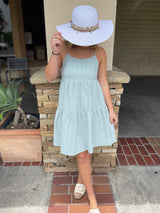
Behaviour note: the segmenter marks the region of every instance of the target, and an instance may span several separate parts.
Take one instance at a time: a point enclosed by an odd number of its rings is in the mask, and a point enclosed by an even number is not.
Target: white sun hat
[[[105,20],[98,20],[98,15],[97,11],[94,7],[87,5],[80,5],[76,7],[75,7],[72,12],[72,20],[68,23],[56,26],[56,28],[58,32],[62,32],[62,37],[66,40],[74,44],[81,46],[88,46],[100,43],[105,41],[110,38],[113,32],[113,24],[112,20],[107,19]]]

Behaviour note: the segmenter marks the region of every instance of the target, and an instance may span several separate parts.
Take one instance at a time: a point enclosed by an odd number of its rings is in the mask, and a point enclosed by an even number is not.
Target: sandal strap
[[[95,208],[97,209],[90,209],[89,213],[100,213],[100,212],[99,208]]]
[[[83,184],[77,183],[74,189],[74,193],[79,192],[80,193],[84,193],[86,189],[85,185]]]

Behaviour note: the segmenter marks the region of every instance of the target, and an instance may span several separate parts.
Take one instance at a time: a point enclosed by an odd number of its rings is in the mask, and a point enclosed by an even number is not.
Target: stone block
[[[122,88],[122,83],[109,83],[109,88]]]
[[[119,113],[119,106],[113,106],[114,111],[115,113]]]
[[[50,158],[47,158],[43,159],[43,162],[48,163],[53,163],[60,164],[58,163],[66,164],[66,161],[67,163],[69,159],[64,157],[63,158],[61,157],[57,158],[59,157],[52,158],[54,157]],[[48,153],[43,153],[46,154]],[[58,154],[57,153],[57,155],[58,155]]]
[[[59,95],[54,95],[55,96],[49,95],[49,100],[52,101],[57,101],[58,103],[59,99]],[[57,94],[57,90],[56,93]]]
[[[50,95],[55,95],[56,94],[55,89],[43,89],[43,94]]]
[[[60,152],[60,146],[54,146],[53,144],[54,150],[57,150],[55,151]]]
[[[97,147],[94,147],[93,149],[93,153],[100,153],[101,152],[101,148]]]
[[[113,167],[117,166],[116,165],[116,157],[114,158],[112,158],[110,166],[111,165]]]
[[[44,163],[44,159],[47,158],[47,159],[51,156],[48,154],[43,153],[43,161]]]
[[[43,105],[44,107],[53,108],[54,107],[58,107],[58,102],[50,101],[45,102],[44,100]]]
[[[100,149],[112,149],[113,148],[111,144],[110,146],[99,146]]]
[[[41,131],[47,131],[48,129],[47,125],[41,125],[40,127]]]
[[[37,101],[48,101],[49,100],[49,96],[45,94],[46,95],[37,96]]]
[[[52,142],[53,142],[53,136],[47,136],[47,141]]]
[[[115,129],[115,132],[117,138],[118,136],[118,129]]]
[[[118,96],[120,95],[111,95],[111,99],[115,101],[119,101],[121,97]]]
[[[39,107],[39,110],[38,108],[40,115],[41,113],[44,114],[48,114],[55,113],[57,108],[57,107],[52,108],[44,107]]]
[[[55,114],[48,114],[48,119],[54,119],[55,118]]]
[[[48,136],[46,137],[51,136],[53,135],[53,131],[41,131],[41,136]]]
[[[92,167],[110,167],[110,162],[105,161],[107,162],[94,162],[92,163]]]
[[[65,167],[65,163],[59,162],[60,163],[56,162],[58,163],[54,162],[48,162],[48,167],[52,168],[55,167]],[[47,163],[46,161],[45,163]]]
[[[58,146],[54,146],[52,147],[47,147],[49,148],[45,151],[49,153],[54,153],[56,150],[56,152],[60,150]],[[59,154],[57,153],[54,158],[59,157],[63,157],[61,158],[66,157],[68,156],[60,153]]]
[[[106,159],[106,157],[102,157],[98,155],[98,156],[93,157],[93,158],[92,162],[95,163],[101,163],[106,162],[110,162],[110,157],[109,155]]]
[[[36,89],[36,95],[39,96],[43,94],[42,91],[42,89]]]
[[[119,94],[123,94],[123,90],[125,89],[122,88],[118,88],[114,89],[110,89],[110,95]]]
[[[37,101],[37,103],[38,107],[42,107],[43,106],[43,102],[41,101]]]
[[[118,122],[115,126],[114,124],[114,128],[117,129],[118,127]]]
[[[55,83],[51,84],[53,83],[47,83],[49,84],[43,83],[45,84],[36,84],[36,89],[59,89],[59,83]]]
[[[53,147],[53,143],[52,142],[44,141],[42,143],[42,147],[46,147],[45,148],[49,147]],[[57,151],[56,150],[56,152],[57,152]]]
[[[41,125],[53,125],[54,124],[54,120],[52,119],[42,119],[40,122]]]
[[[102,151],[102,153],[116,153],[116,149],[107,149],[103,148]]]
[[[40,137],[42,138],[42,142],[46,141],[47,139],[47,137],[45,136]]]
[[[66,162],[66,166],[69,167],[76,167],[77,166],[77,162]]]
[[[117,142],[112,145],[114,149],[115,147],[117,150],[118,146],[118,142]]]
[[[59,90],[60,84],[61,83],[54,83],[53,85],[53,89],[58,90]]]
[[[121,102],[120,101],[116,101],[115,105],[118,106],[120,106]]]
[[[48,125],[48,129],[49,131],[53,131],[54,125]]]
[[[112,100],[112,102],[115,106],[116,101]]]
[[[43,119],[47,119],[47,114],[40,114],[40,119],[42,120]]]

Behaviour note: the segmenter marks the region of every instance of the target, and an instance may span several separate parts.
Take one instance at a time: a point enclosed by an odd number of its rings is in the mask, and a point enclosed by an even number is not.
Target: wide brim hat
[[[112,34],[114,29],[112,20],[107,19],[105,20],[98,20],[98,15],[97,11],[94,7],[87,5],[80,5],[76,7],[75,7],[72,12],[72,20],[68,23],[63,24],[59,25],[56,26],[57,31],[62,33],[62,37],[66,40],[74,44],[81,46],[89,46],[93,45],[98,44],[105,41],[110,38]]]

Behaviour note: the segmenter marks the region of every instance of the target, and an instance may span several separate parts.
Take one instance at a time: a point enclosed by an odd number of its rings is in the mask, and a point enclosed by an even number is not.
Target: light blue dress
[[[90,153],[93,153],[93,147],[100,146],[108,146],[117,141],[114,126],[114,124],[111,124],[108,109],[105,103],[105,101],[101,87],[97,78],[98,70],[98,62],[97,58],[95,54],[91,57],[82,59],[73,57],[69,54],[67,54],[64,59],[63,64],[61,70],[61,80],[59,90],[59,97],[58,106],[55,114],[54,125],[54,131],[53,146],[61,146],[61,153],[69,156],[73,156],[77,154],[86,150]]]

